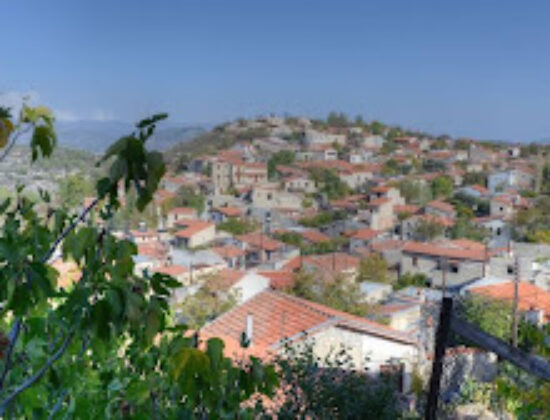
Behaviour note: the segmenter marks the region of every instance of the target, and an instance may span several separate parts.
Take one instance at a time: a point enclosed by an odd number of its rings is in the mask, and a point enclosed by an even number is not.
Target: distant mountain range
[[[95,153],[101,153],[111,144],[121,136],[131,133],[134,129],[134,125],[130,123],[115,121],[80,121],[70,122],[58,121],[56,124],[59,145],[71,148],[84,150]],[[150,140],[150,148],[158,150],[164,150],[178,143],[188,141],[197,136],[209,130],[212,127],[208,125],[201,125],[185,126],[180,124],[165,122],[159,124],[154,136]]]

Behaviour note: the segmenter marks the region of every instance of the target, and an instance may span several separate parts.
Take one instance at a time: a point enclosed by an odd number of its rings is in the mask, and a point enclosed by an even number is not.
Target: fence
[[[528,283],[520,282],[517,274],[515,279],[508,287],[512,286],[512,293],[500,293],[495,296],[485,297],[476,302],[475,310],[482,316],[492,314],[500,327],[500,336],[483,329],[483,323],[472,321],[472,295],[460,295],[444,297],[441,303],[435,341],[434,357],[425,414],[425,419],[432,420],[438,418],[438,405],[440,405],[441,379],[443,374],[445,353],[451,336],[458,337],[469,344],[494,353],[502,360],[508,361],[520,369],[544,381],[550,381],[550,363],[545,358],[522,349],[518,342],[518,330],[525,325],[523,320],[527,318],[527,322],[542,325],[540,306],[550,304],[550,294],[533,286],[521,287]],[[504,291],[504,286],[500,286],[500,291]],[[532,311],[536,316],[530,316]],[[532,308],[525,305],[532,304]],[[495,308],[499,309],[496,314]]]

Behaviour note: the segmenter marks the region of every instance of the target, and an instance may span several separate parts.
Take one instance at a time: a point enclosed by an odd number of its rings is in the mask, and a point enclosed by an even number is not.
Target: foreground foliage
[[[82,213],[76,214],[52,206],[49,195],[42,191],[40,202],[34,203],[25,198],[22,186],[13,200],[9,198],[0,204],[2,223],[0,237],[0,288],[1,324],[0,416],[11,418],[73,417],[78,418],[181,418],[253,414],[255,407],[242,407],[241,403],[258,391],[270,394],[277,381],[273,368],[253,359],[237,367],[223,355],[223,342],[213,338],[198,349],[196,340],[186,337],[181,328],[170,325],[168,299],[179,283],[169,276],[136,273],[133,258],[137,253],[136,245],[128,241],[116,239],[105,227],[121,207],[120,192],[134,191],[137,210],[143,210],[151,201],[165,170],[161,154],[147,150],[146,145],[156,126],[167,115],[159,114],[138,123],[134,132],[121,138],[110,147],[98,163],[105,175],[97,182],[94,199]],[[54,120],[50,111],[45,107],[32,108],[25,106],[16,122],[7,109],[1,112],[1,144],[4,158],[22,133],[30,131],[32,160],[50,156],[55,146]],[[49,263],[58,256],[77,266],[82,276],[75,285],[59,288],[59,274]]]

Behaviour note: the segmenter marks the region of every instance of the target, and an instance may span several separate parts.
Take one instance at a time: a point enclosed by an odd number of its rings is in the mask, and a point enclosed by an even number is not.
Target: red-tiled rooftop
[[[400,251],[404,246],[405,242],[400,240],[390,239],[374,242],[369,245],[369,248],[373,251],[377,252],[392,251]]]
[[[294,272],[285,270],[281,270],[279,271],[262,271],[257,273],[264,277],[267,277],[270,281],[270,285],[273,289],[282,290],[287,290],[294,286]]]
[[[303,237],[303,238],[313,243],[317,243],[330,242],[331,238],[325,234],[317,230],[313,229],[308,229],[310,230],[305,230],[298,233]]]
[[[340,252],[331,253],[318,255],[309,255],[303,257],[303,263],[314,267],[318,269],[323,273],[338,273],[358,268],[360,263],[360,259],[354,256]]]
[[[406,204],[402,205],[395,205],[393,210],[397,213],[402,213],[415,214],[419,212],[420,208],[420,207],[415,205],[409,204]]]
[[[221,246],[210,248],[210,252],[211,251],[217,254],[223,258],[234,258],[242,256],[246,255],[245,254],[245,250],[237,246],[233,245],[223,245],[225,246]]]
[[[175,234],[176,237],[185,238],[189,238],[201,231],[209,228],[215,225],[210,222],[201,221],[197,220],[190,220],[183,222],[178,222],[179,225],[183,225],[186,227],[178,231]]]
[[[487,257],[484,247],[482,249],[475,247],[471,247],[465,246],[459,242],[457,243],[453,241],[437,242],[419,242],[409,241],[411,242],[406,242],[403,248],[403,252],[415,254],[419,254],[440,257],[450,258],[460,260],[485,261]]]
[[[419,220],[423,220],[427,222],[432,223],[438,224],[444,227],[451,227],[455,225],[455,220],[450,218],[438,216],[431,214],[422,214],[416,216]]]
[[[358,230],[351,234],[351,238],[361,240],[369,240],[374,238],[380,234],[380,232],[376,230],[368,228],[364,228]]]
[[[443,212],[454,213],[455,211],[454,206],[448,203],[438,200],[433,200],[426,205],[426,208],[433,208]]]
[[[251,233],[237,236],[239,240],[251,246],[269,251],[275,251],[284,247],[283,243],[268,236],[259,232],[255,232]]]
[[[487,195],[489,194],[489,190],[486,188],[478,184],[475,184],[471,186],[471,188],[483,195]]]
[[[220,285],[226,289],[228,289],[235,284],[246,275],[246,272],[244,271],[233,270],[228,268],[224,268],[219,272],[218,276],[221,283]]]
[[[227,206],[225,207],[219,207],[214,209],[214,211],[216,211],[228,217],[239,217],[243,214],[243,210],[237,207]]]
[[[386,193],[390,191],[391,189],[391,187],[385,186],[376,186],[371,189],[372,192],[379,193]]]
[[[537,286],[527,282],[518,282],[518,307],[521,311],[538,310],[542,310],[547,321],[550,319],[550,294]],[[507,301],[511,303],[515,295],[515,286],[513,281],[491,285],[470,288],[469,292],[477,295],[481,295],[489,298]]]
[[[181,265],[173,264],[175,265],[170,265],[156,268],[154,271],[158,273],[164,274],[175,277],[184,274],[189,270],[187,268]]]
[[[226,344],[227,353],[245,352],[240,347],[240,339],[246,328],[247,317],[252,315],[253,325],[252,343],[247,352],[262,357],[275,353],[283,344],[285,339],[296,340],[303,338],[303,333],[316,331],[333,326],[359,331],[401,343],[414,344],[414,340],[409,335],[399,332],[388,327],[360,317],[351,315],[322,305],[272,290],[267,290],[260,293],[243,304],[226,313],[204,327],[200,332],[201,339],[206,339],[212,337],[220,337]]]
[[[380,197],[369,202],[366,204],[370,207],[378,207],[387,203],[391,201],[390,198],[386,197]]]

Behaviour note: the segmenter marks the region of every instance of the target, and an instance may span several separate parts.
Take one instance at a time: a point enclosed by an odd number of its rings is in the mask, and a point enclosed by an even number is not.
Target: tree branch
[[[8,146],[4,149],[3,153],[0,156],[0,162],[2,162],[9,154],[17,142],[19,137],[24,134],[28,132],[31,128],[30,124],[26,129],[18,131],[13,137],[11,141]]]
[[[18,318],[13,325],[9,335],[9,343],[8,348],[5,359],[4,368],[1,375],[0,380],[0,389],[3,389],[4,382],[11,365],[11,357],[22,326],[22,322],[20,318]]]
[[[65,352],[74,336],[76,328],[72,327],[61,346],[35,374],[28,378],[7,397],[2,402],[0,405],[0,416],[3,416],[8,405],[21,393],[38,381],[48,370]]]
[[[45,263],[49,260],[59,245],[67,236],[92,210],[98,203],[100,199],[95,198],[84,210],[61,234],[50,248],[45,256],[43,257],[42,262]],[[4,368],[0,377],[0,391],[3,387],[4,381],[10,367],[10,360],[22,326],[22,321],[20,317],[16,321],[10,333],[10,341],[5,361]],[[0,407],[1,412],[5,410]]]
[[[95,198],[83,211],[76,219],[72,221],[70,225],[66,227],[50,248],[48,252],[43,259],[44,263],[48,261],[52,256],[59,245],[76,227],[80,222],[84,220],[87,216],[99,202],[99,198]]]
[[[54,406],[53,407],[48,417],[48,420],[52,420],[53,419],[55,414],[59,411],[62,405],[64,400],[68,393],[68,390],[63,390],[58,400]]]

